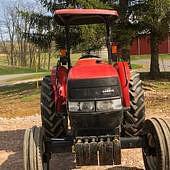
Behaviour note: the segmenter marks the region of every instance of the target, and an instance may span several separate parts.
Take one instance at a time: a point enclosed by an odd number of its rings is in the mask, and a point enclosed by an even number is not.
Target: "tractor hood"
[[[79,79],[90,79],[103,78],[114,77],[118,77],[118,74],[115,68],[111,65],[105,63],[100,60],[101,59],[80,59],[74,67],[73,66],[69,72],[68,79],[68,80]]]

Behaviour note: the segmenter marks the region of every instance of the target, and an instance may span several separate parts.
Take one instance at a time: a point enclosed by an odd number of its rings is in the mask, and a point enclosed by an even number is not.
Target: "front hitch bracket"
[[[118,135],[107,135],[105,136],[87,136],[72,138],[74,137],[67,137],[62,139],[52,138],[45,142],[46,152],[49,153],[56,153],[71,152],[74,150],[77,165],[79,166],[88,165],[117,165],[121,164],[121,149],[140,148],[144,148],[146,139],[143,137],[121,137]]]

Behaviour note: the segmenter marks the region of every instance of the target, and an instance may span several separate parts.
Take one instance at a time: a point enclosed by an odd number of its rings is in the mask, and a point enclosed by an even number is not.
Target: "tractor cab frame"
[[[118,15],[117,11],[111,10],[93,9],[64,9],[60,10],[56,10],[54,13],[55,20],[60,26],[64,26],[65,27],[66,37],[66,42],[65,42],[67,53],[68,61],[68,65],[69,69],[71,65],[70,58],[70,39],[69,41],[70,33],[70,27],[76,25],[98,24],[102,24],[101,23],[105,24],[106,28],[106,44],[108,51],[108,62],[111,63],[112,59],[111,39],[111,24],[117,19]]]

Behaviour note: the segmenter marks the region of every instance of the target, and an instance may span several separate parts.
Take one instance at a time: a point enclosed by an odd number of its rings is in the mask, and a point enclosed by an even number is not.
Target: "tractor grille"
[[[70,101],[73,100],[96,100],[100,99],[111,98],[116,97],[121,95],[119,83],[118,78],[101,78],[103,79],[79,80],[70,80],[68,83],[68,96]]]

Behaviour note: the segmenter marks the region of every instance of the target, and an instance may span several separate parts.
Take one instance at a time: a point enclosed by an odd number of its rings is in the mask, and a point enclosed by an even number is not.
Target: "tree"
[[[17,17],[15,8],[6,8],[8,9],[4,10],[4,20],[2,21],[4,26],[1,30],[4,29],[6,30],[8,37],[8,45],[6,42],[6,46],[8,46],[8,48],[6,48],[8,60],[10,65],[14,65],[16,64],[15,47],[15,30],[16,32],[15,28],[15,24],[17,20]],[[1,37],[3,38],[2,35]]]
[[[88,50],[90,49],[96,51],[94,50],[99,50],[105,45],[105,41],[104,37],[105,37],[106,28],[102,25],[101,24],[99,25],[91,25],[81,26],[80,28],[81,38],[81,42],[79,44],[79,49],[82,50]]]
[[[29,33],[33,32],[32,28],[32,24],[30,16],[33,12],[32,4],[30,3],[25,4],[20,2],[14,2],[11,4],[6,4],[4,7],[4,16],[2,20],[1,21],[0,29],[1,33],[0,32],[0,37],[3,47],[3,49],[6,54],[9,66],[10,65],[19,66],[23,66],[25,67],[29,65],[31,68],[34,64],[36,62],[34,61],[35,55],[35,46],[34,44],[29,42],[25,35],[25,32]]]
[[[113,4],[115,9],[117,10],[119,14],[119,18],[118,22],[114,25],[113,24],[112,31],[112,38],[114,42],[116,42],[118,46],[118,50],[121,54],[122,55],[124,60],[128,61],[130,64],[130,45],[133,38],[134,38],[135,30],[132,29],[132,23],[129,22],[129,16],[130,16],[132,12],[130,10],[129,12],[128,0],[120,0],[120,2],[116,4],[114,3],[116,2],[111,1],[111,4]]]
[[[129,54],[130,45],[132,41],[135,36],[139,36],[139,33],[144,34],[150,34],[151,59],[150,72],[151,78],[155,78],[159,75],[160,71],[159,66],[159,51],[158,46],[161,41],[165,38],[166,38],[168,31],[168,25],[170,21],[170,0],[139,0],[141,1],[135,0],[130,0],[132,1],[124,0],[120,0],[120,4],[116,7],[119,13],[120,17],[120,19],[115,28],[113,28],[117,33],[113,33],[113,39],[114,39],[118,42],[119,46],[123,49],[123,53]],[[106,2],[114,3],[112,0]]]
[[[104,39],[103,38],[104,34],[104,30],[102,29],[98,29],[98,26],[82,26],[80,27],[72,27],[71,32],[70,45],[75,48],[78,44],[78,48],[85,49],[89,48],[89,45],[93,45],[91,47],[95,49],[98,49],[102,47],[104,43]],[[104,8],[109,7],[102,2],[103,1],[97,0],[89,0],[85,1],[81,0],[72,0],[74,1],[64,0],[57,1],[49,0],[40,0],[40,2],[46,9],[52,13],[57,9],[66,8],[80,8],[78,7],[85,8]],[[51,20],[52,27],[46,32],[52,32],[52,39],[56,41],[56,44],[58,48],[63,47],[65,39],[64,32],[63,28],[57,25],[57,23],[56,23]],[[33,14],[35,15],[31,18],[36,26],[36,33],[37,31],[37,27],[40,28],[44,29],[42,25],[44,24],[40,25],[39,20],[43,20],[45,24],[46,25],[48,17],[47,16],[45,20],[43,15],[39,16],[38,20],[37,18],[37,14]],[[91,41],[88,40],[89,36],[91,39]],[[97,34],[97,40],[96,37],[95,37]]]
[[[138,25],[140,24],[136,22],[135,21],[136,10],[140,8],[140,5],[138,4],[133,4],[133,5],[127,0],[104,0],[107,4],[109,4],[112,9],[116,9],[117,10],[119,14],[119,18],[116,23],[112,26],[112,41],[117,43],[118,47],[118,51],[121,55],[124,60],[129,62],[130,64],[130,49],[132,41],[137,35],[137,33],[141,28],[142,27]]]
[[[140,17],[138,17],[139,22],[143,22],[145,24],[148,31],[150,35],[150,41],[151,53],[151,57],[150,74],[151,78],[155,78],[154,79],[158,77],[160,72],[159,65],[159,50],[158,46],[161,41],[166,38],[167,35],[169,30],[168,31],[168,26],[170,23],[170,0],[147,0],[146,2],[145,0],[145,5],[142,11],[138,12],[140,13]]]

